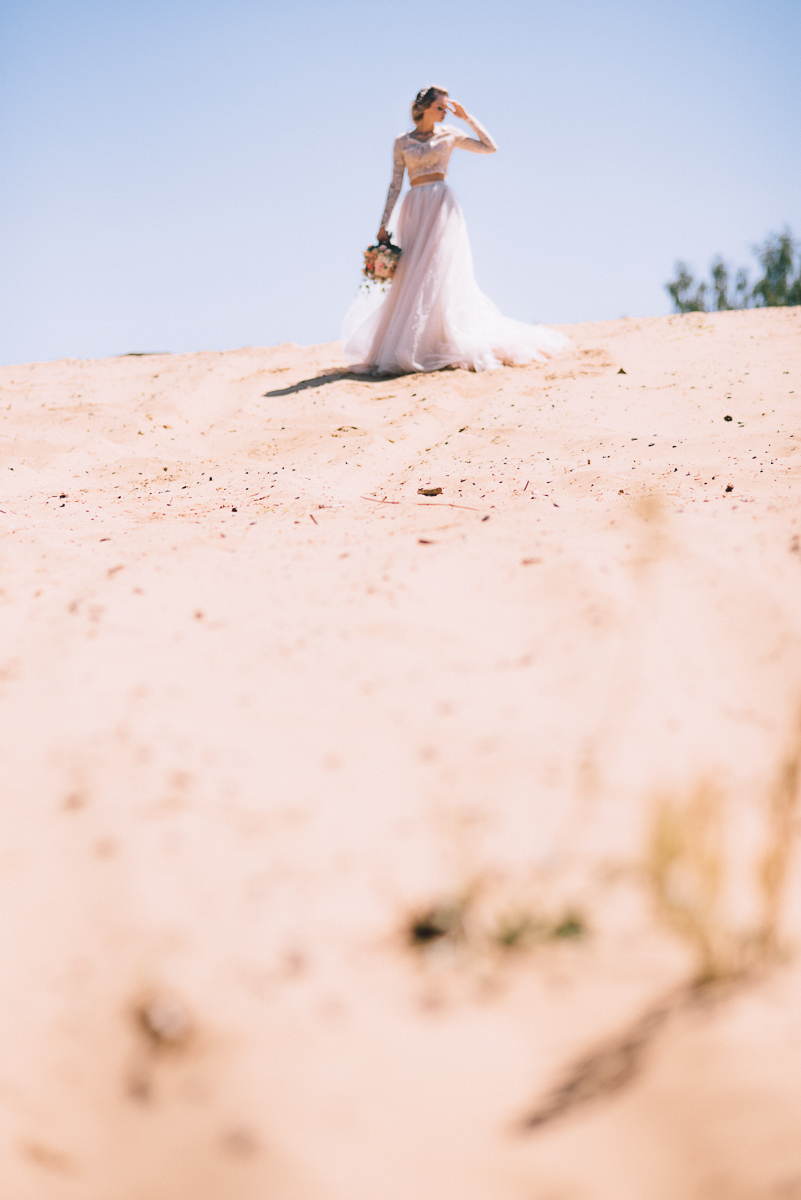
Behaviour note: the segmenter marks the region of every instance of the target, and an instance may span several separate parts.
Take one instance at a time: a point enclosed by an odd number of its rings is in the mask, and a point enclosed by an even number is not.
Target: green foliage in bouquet
[[[789,229],[785,229],[783,233],[770,235],[762,245],[754,247],[754,253],[763,271],[762,277],[751,287],[747,269],[739,268],[732,279],[729,268],[719,255],[710,264],[710,281],[696,281],[685,262],[676,262],[676,278],[665,285],[672,299],[675,311],[681,313],[730,310],[757,307],[789,306],[801,304],[801,252]]]

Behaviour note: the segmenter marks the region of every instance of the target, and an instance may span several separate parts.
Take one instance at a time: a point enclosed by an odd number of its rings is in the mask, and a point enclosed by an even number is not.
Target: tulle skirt
[[[397,374],[436,370],[450,366],[480,371],[544,360],[570,344],[567,337],[542,325],[530,325],[504,316],[476,285],[466,223],[454,192],[442,181],[411,188],[403,200],[396,237],[403,251],[389,292],[357,296],[343,323],[343,351],[350,366],[355,372]]]

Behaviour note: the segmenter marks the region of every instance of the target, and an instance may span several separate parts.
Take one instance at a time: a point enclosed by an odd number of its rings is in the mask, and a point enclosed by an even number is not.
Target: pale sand
[[[0,1196],[13,1200],[789,1200],[801,1196],[801,880],[794,855],[801,698],[801,309],[604,322],[570,328],[576,349],[552,364],[477,376],[459,371],[374,382],[340,377],[337,345],[37,364],[3,369],[1,744],[3,768]],[[433,905],[457,907],[462,928],[414,948],[408,928]],[[416,489],[431,484],[444,492],[428,502]]]

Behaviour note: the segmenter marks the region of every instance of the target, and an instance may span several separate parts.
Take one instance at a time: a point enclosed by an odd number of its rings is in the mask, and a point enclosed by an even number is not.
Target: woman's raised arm
[[[450,102],[449,106],[456,116],[467,123],[478,136],[478,140],[459,134],[455,142],[455,146],[477,153],[493,153],[497,151],[497,145],[489,134],[474,117],[467,113],[462,106],[455,102]]]

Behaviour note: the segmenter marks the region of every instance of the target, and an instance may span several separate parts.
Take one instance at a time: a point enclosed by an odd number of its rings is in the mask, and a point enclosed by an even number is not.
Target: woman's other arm
[[[461,105],[455,102],[450,102],[449,106],[454,115],[467,123],[478,136],[478,140],[461,134],[456,135],[455,146],[477,153],[493,153],[497,151],[497,145],[489,134],[474,117],[468,114]]]
[[[378,235],[378,242],[389,241],[386,225],[391,216],[401,190],[403,180],[404,166],[401,145],[401,137],[394,142],[393,157],[393,173],[390,185]]]

